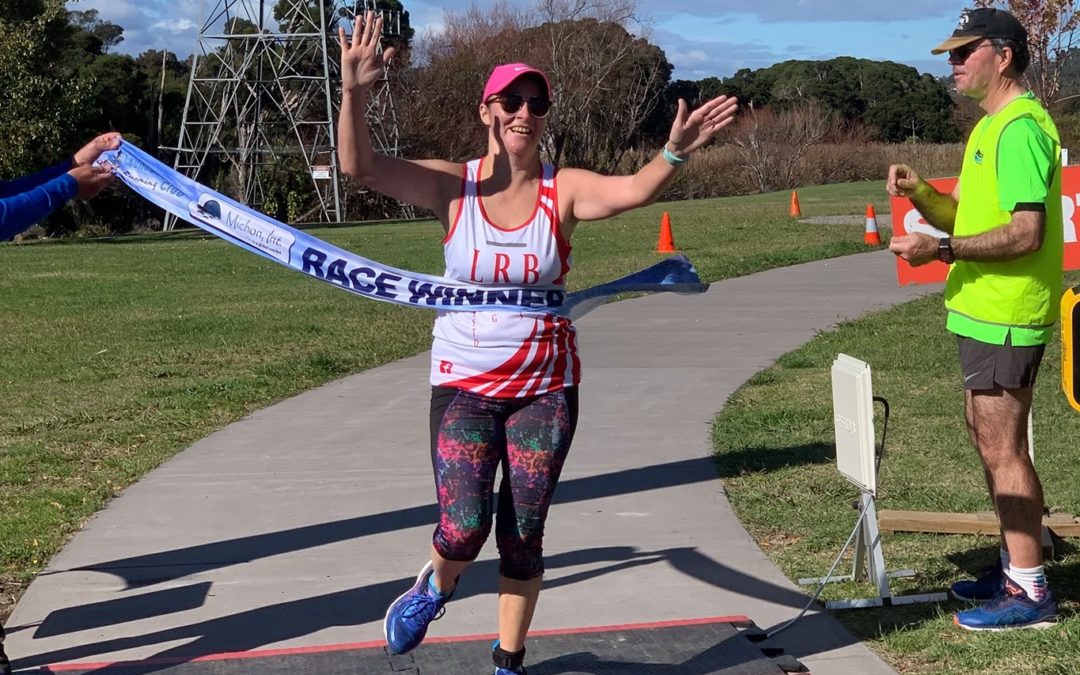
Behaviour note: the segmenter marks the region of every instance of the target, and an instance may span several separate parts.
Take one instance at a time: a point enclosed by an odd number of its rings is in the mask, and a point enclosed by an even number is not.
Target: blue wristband
[[[688,157],[681,157],[669,151],[666,144],[665,145],[662,151],[662,155],[665,161],[671,165],[677,167],[683,165],[688,161]]]

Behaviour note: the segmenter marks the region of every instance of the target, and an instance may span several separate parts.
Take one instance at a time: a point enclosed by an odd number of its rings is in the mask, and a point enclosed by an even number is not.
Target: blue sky
[[[840,56],[896,61],[939,76],[950,73],[944,58],[931,56],[929,50],[952,32],[961,10],[971,4],[960,0],[910,0],[900,3],[860,0],[637,0],[636,17],[641,21],[631,28],[662,48],[675,67],[675,79],[698,79],[709,76],[726,77],[741,68],[755,69],[790,59],[824,59]],[[69,9],[98,9],[101,18],[125,27],[125,40],[117,50],[135,55],[147,49],[168,49],[184,57],[194,50],[197,27],[205,14],[220,4],[222,0],[83,0],[68,3]],[[460,11],[473,4],[481,8],[490,6],[494,0],[402,0],[418,32],[440,25],[445,11]]]

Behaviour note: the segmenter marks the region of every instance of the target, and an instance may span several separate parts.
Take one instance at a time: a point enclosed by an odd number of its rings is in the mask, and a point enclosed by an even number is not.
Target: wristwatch
[[[938,260],[947,264],[951,264],[954,262],[955,258],[950,237],[945,237],[938,240],[937,256]]]

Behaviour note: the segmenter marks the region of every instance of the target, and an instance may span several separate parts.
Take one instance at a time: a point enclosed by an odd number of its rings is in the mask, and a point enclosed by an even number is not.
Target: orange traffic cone
[[[868,204],[866,212],[866,223],[865,228],[864,241],[867,245],[876,246],[881,244],[876,218],[875,212],[872,204]]]
[[[664,212],[662,216],[661,221],[657,251],[663,253],[670,253],[675,252],[673,237],[670,220],[669,212]]]
[[[793,190],[791,194],[791,199],[790,204],[789,213],[791,217],[802,217],[799,201],[796,191]]]

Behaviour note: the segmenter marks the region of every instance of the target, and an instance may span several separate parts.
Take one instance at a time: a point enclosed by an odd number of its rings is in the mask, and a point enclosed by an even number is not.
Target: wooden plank
[[[918,532],[995,535],[999,533],[999,525],[994,512],[958,513],[893,510],[880,510],[878,514],[878,527],[883,532]],[[1054,513],[1043,517],[1043,524],[1060,537],[1080,537],[1080,520],[1070,514]]]
[[[992,512],[980,513],[957,513],[889,510],[880,510],[878,514],[878,526],[882,532],[896,532],[900,531],[969,534],[996,534],[999,530],[996,516]]]

